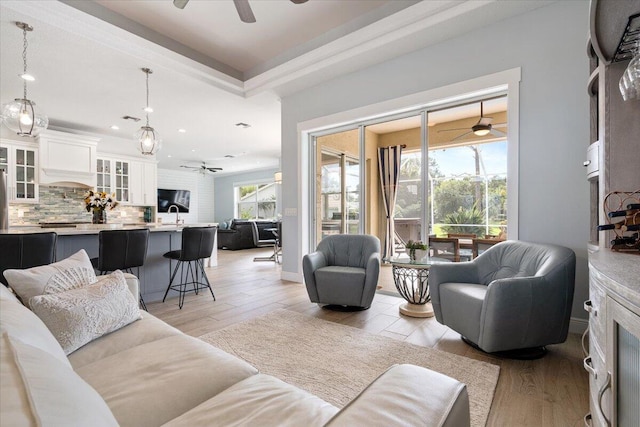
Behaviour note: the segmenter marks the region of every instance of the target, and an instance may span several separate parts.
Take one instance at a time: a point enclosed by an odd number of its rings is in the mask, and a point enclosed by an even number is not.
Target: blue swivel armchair
[[[491,247],[470,262],[433,264],[428,279],[435,316],[438,321],[459,333],[466,342],[488,353],[512,351],[505,356],[519,358],[536,358],[544,355],[546,345],[564,342],[567,338],[574,291],[576,256],[571,249],[555,245],[530,243],[521,241],[505,241]]]
[[[380,265],[380,242],[377,237],[369,235],[329,235],[319,243],[315,252],[303,256],[303,274],[310,300],[319,304],[355,307],[365,309],[370,307],[377,287]]]

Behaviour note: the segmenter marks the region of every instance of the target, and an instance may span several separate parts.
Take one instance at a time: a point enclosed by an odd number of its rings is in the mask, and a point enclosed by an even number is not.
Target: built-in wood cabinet
[[[39,182],[38,145],[34,142],[23,142],[7,140],[0,140],[0,169],[4,170],[7,174],[7,190],[9,202],[38,202]]]
[[[617,46],[623,35],[630,17],[640,12],[640,1],[591,0],[590,37],[587,48],[590,65],[587,89],[590,99],[590,138],[586,146],[585,164],[590,191],[589,300],[585,302],[585,308],[589,313],[589,345],[584,363],[585,369],[590,373],[590,413],[585,416],[585,424],[595,426],[637,427],[640,423],[640,321],[640,255],[614,252],[609,249],[614,235],[611,231],[597,232],[597,225],[607,223],[603,203],[608,193],[615,191],[632,192],[640,189],[640,100],[624,101],[619,90],[619,81],[630,60],[613,62]]]

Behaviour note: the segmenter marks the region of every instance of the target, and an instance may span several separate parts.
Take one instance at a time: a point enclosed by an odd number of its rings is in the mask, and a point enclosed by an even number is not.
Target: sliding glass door
[[[332,234],[356,234],[360,232],[361,211],[360,182],[359,133],[356,129],[349,131],[318,137],[316,141],[317,158],[316,167],[316,244],[325,237]]]

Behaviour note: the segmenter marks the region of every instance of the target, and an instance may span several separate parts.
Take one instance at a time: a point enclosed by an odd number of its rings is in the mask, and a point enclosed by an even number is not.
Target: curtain
[[[398,179],[399,175],[401,158],[402,146],[398,146],[379,148],[378,153],[378,161],[382,193],[386,216],[386,223],[384,241],[382,248],[382,260],[387,261],[395,256],[395,247],[394,243],[395,235],[395,230],[393,217],[397,194]]]

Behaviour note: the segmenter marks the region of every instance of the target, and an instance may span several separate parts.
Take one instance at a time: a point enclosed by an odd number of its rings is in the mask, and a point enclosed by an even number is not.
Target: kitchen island
[[[100,225],[88,224],[78,225],[74,227],[52,228],[28,227],[15,227],[0,231],[1,234],[19,234],[41,232],[56,232],[58,236],[56,247],[56,260],[61,260],[84,248],[90,258],[98,257],[99,252],[98,235],[101,230],[122,229],[133,229],[146,228],[150,230],[147,254],[144,266],[139,268],[140,292],[146,302],[161,301],[168,286],[172,268],[176,266],[168,259],[163,257],[164,253],[181,248],[182,229],[186,227],[205,226],[217,226],[217,223],[204,223],[200,224],[177,225],[173,224],[154,224],[134,225],[112,224]],[[213,267],[217,265],[217,242],[215,240],[211,257],[205,260],[205,267]],[[169,297],[178,293],[170,290]]]

